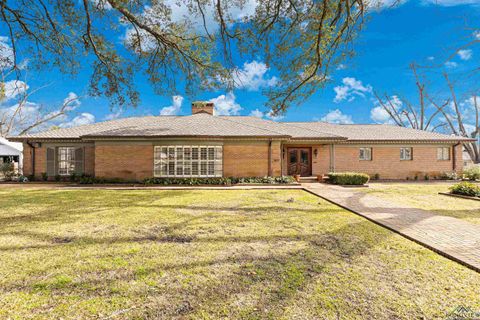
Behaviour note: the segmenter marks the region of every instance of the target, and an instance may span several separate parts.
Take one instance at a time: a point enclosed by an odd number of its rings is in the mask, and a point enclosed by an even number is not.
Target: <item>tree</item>
[[[268,104],[274,114],[283,112],[294,102],[307,98],[324,85],[331,69],[353,53],[353,41],[364,24],[364,16],[369,0],[271,0],[265,1],[243,0],[184,0],[180,9],[185,11],[183,16],[176,11],[180,6],[173,0],[132,1],[119,0],[0,0],[0,29],[7,31],[9,56],[6,61],[13,77],[19,78],[21,74],[21,58],[30,57],[30,65],[37,68],[54,67],[64,73],[74,75],[86,61],[93,66],[89,86],[89,94],[93,96],[107,96],[115,107],[138,104],[139,94],[135,85],[135,74],[144,72],[158,94],[175,93],[180,79],[184,81],[187,94],[193,94],[197,89],[234,88],[237,84],[235,74],[237,70],[234,61],[238,53],[247,58],[260,56],[279,73],[280,82],[264,93],[270,98]],[[124,39],[123,44],[118,45],[120,35]]]
[[[13,80],[7,83],[8,86],[5,91],[8,95],[14,101],[7,106],[0,109],[0,137],[5,137],[14,134],[22,135],[36,129],[51,125],[56,120],[61,119],[76,108],[79,104],[79,98],[76,94],[71,93],[65,98],[61,104],[57,106],[53,105],[48,107],[34,103],[29,101],[31,96],[38,91],[44,89],[49,86],[40,87],[31,91],[24,81]]]
[[[417,67],[414,63],[410,65],[415,78],[418,95],[418,104],[413,104],[405,98],[399,100],[391,97],[398,97],[385,94],[382,96],[375,92],[377,102],[389,116],[392,122],[398,126],[409,127],[416,129],[428,131],[439,131],[469,138],[478,139],[480,135],[479,112],[479,99],[476,93],[472,94],[470,98],[465,102],[459,102],[457,96],[453,83],[446,72],[443,73],[443,77],[447,85],[449,94],[447,97],[440,98],[436,98],[431,95],[427,89],[426,82],[417,72]],[[476,142],[468,142],[463,145],[474,163],[480,163],[480,145]]]

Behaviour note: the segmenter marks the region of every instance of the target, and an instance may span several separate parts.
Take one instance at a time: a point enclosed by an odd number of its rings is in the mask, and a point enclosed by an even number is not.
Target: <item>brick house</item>
[[[153,116],[121,119],[77,127],[60,129],[11,137],[13,141],[23,142],[24,148],[24,174],[40,177],[44,172],[50,177],[82,173],[107,178],[121,178],[127,180],[141,180],[148,177],[169,177],[274,176],[298,174],[302,176],[315,176],[334,171],[352,171],[363,172],[386,179],[403,179],[423,176],[427,174],[433,177],[444,172],[461,172],[463,168],[462,144],[467,138],[386,125],[342,125],[317,122],[278,122],[243,116],[213,116],[213,103],[196,102],[192,104],[192,116]]]

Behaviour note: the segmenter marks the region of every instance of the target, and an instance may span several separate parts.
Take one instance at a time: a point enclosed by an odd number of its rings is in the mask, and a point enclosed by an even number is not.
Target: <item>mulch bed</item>
[[[443,192],[439,192],[439,194],[447,196],[460,198],[467,199],[471,200],[480,201],[480,197],[474,197],[462,195],[449,193]]]

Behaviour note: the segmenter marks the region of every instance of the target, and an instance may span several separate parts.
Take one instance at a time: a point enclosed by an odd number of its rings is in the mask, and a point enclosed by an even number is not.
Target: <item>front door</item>
[[[288,148],[288,160],[287,158],[288,166],[288,175],[292,175],[309,176],[312,174],[311,165],[311,148]]]

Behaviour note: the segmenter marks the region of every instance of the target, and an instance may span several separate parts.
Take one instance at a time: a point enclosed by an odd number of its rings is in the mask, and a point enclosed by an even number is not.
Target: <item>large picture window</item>
[[[75,170],[75,148],[73,147],[59,147],[58,150],[58,174],[61,175],[71,175]]]
[[[154,151],[154,177],[221,177],[223,172],[222,169],[222,161],[223,153],[222,146],[197,146],[175,145],[169,146],[155,146]]]

